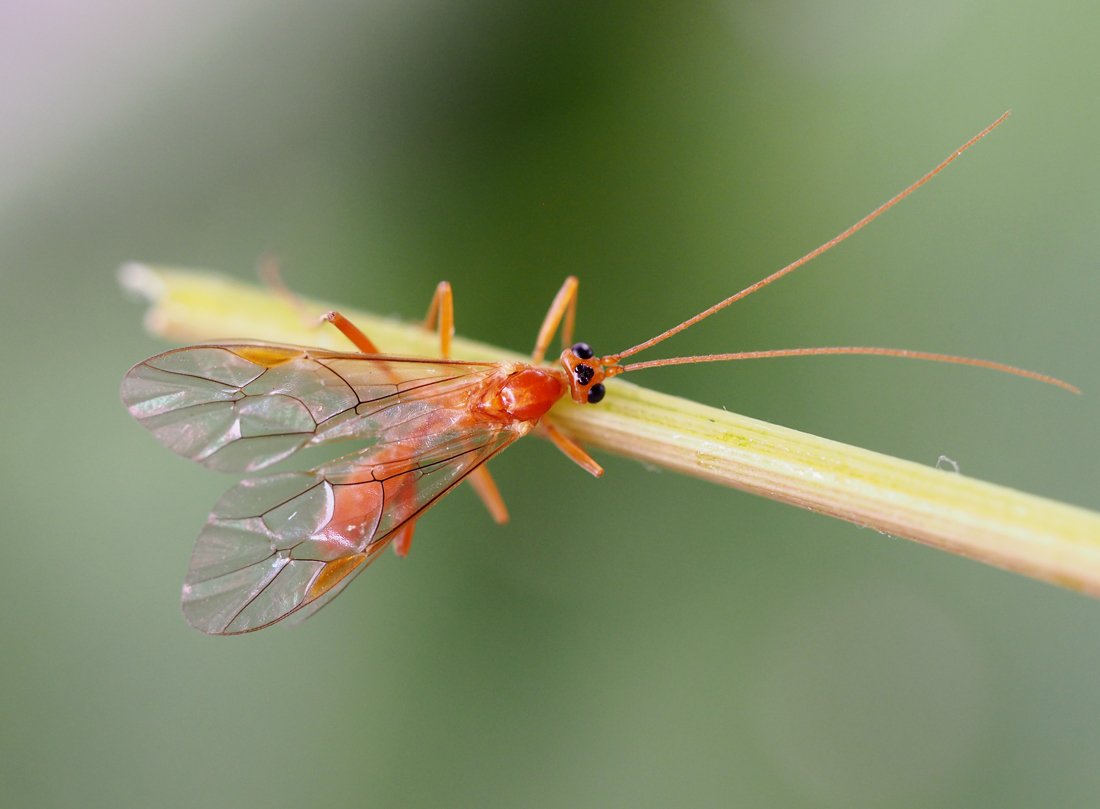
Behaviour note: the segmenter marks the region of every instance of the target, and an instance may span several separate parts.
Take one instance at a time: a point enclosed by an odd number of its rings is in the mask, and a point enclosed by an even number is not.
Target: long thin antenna
[[[625,358],[640,352],[673,336],[741,299],[776,281],[842,242],[863,228],[932,179],[971,147],[997,127],[1008,117],[1011,111],[1007,111],[957,149],[933,169],[899,193],[869,213],[853,225],[799,259],[676,326],[639,344],[618,353],[602,358],[607,364],[614,364]]]
[[[613,366],[608,369],[608,376],[647,368],[698,363],[781,357],[833,355],[876,355],[907,358],[980,367],[1018,376],[1053,385],[1080,395],[1080,389],[1069,383],[1054,377],[994,361],[951,355],[909,350],[873,347],[815,347],[741,352],[662,359],[633,363],[622,366]]]

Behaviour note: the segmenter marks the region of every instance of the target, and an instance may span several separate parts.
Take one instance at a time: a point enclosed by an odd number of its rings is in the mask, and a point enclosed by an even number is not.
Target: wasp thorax
[[[492,387],[482,399],[475,403],[474,408],[485,415],[504,420],[537,421],[559,400],[565,391],[560,372],[540,368],[520,366],[518,370],[509,371],[496,386]]]

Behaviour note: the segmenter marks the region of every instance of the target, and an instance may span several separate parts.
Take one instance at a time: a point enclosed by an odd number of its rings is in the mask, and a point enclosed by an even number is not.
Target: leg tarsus
[[[449,359],[452,339],[455,333],[454,320],[453,291],[448,281],[442,281],[438,284],[431,301],[424,323],[424,328],[429,331],[437,326],[440,339],[440,354],[443,359]]]
[[[543,421],[537,429],[568,457],[591,474],[600,478],[604,472],[603,468],[578,444],[548,421]]]
[[[538,333],[532,356],[532,363],[538,364],[543,361],[547,349],[558,326],[562,324],[562,337],[563,347],[567,346],[572,340],[575,317],[577,292],[579,283],[577,277],[569,276],[565,281],[552,302]]]
[[[335,311],[330,311],[322,316],[322,320],[330,323],[342,332],[360,352],[367,354],[378,354],[382,353],[372,341],[357,327],[341,314]]]
[[[499,490],[487,467],[483,464],[471,472],[468,477],[469,482],[485,505],[493,519],[498,524],[508,523],[509,517],[507,509]]]
[[[561,348],[564,350],[573,344],[574,331],[578,298],[578,291],[579,281],[574,277],[572,277],[574,282],[573,288],[561,327]]]
[[[401,558],[406,558],[410,550],[415,529],[415,520],[410,520],[397,531],[393,541],[393,548],[397,556]]]

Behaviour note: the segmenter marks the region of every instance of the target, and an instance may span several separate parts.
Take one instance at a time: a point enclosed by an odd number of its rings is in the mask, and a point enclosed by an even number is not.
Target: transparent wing
[[[491,364],[368,356],[269,344],[198,345],[165,352],[136,365],[123,378],[121,398],[131,414],[171,450],[213,469],[230,472],[255,471],[275,463],[307,445],[352,438],[384,443],[387,436],[432,399],[454,404],[498,367]]]
[[[400,443],[364,450],[305,472],[275,474],[246,480],[229,490],[216,505],[196,545],[182,592],[183,613],[192,626],[210,634],[236,634],[263,628],[290,615],[304,618],[329,602],[386,547],[396,532],[471,472],[525,432],[506,425],[481,425],[471,429],[435,429],[416,444]]]

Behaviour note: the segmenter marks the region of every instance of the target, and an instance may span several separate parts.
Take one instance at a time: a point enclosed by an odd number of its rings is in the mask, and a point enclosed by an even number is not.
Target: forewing
[[[461,430],[437,429],[415,445],[410,442],[384,445],[346,456],[307,472],[275,474],[246,480],[229,490],[217,503],[196,545],[181,597],[184,615],[191,625],[210,634],[236,634],[262,628],[295,613],[311,614],[336,596],[386,546],[398,530],[462,480],[470,472],[524,432],[502,424],[481,424]]]
[[[384,433],[417,413],[431,399],[445,399],[452,405],[496,369],[491,364],[366,356],[271,344],[197,345],[169,351],[137,364],[124,377],[120,396],[131,414],[172,451],[219,471],[256,471],[281,460],[306,445],[351,438],[384,442]]]

